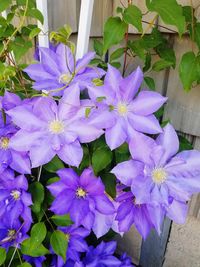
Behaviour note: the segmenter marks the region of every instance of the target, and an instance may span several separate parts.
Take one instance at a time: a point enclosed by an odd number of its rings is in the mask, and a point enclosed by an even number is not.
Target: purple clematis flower
[[[10,141],[10,147],[18,151],[30,151],[30,157],[33,168],[48,163],[56,154],[66,163],[72,166],[78,166],[82,160],[83,152],[80,142],[83,143],[91,142],[103,134],[103,131],[96,128],[86,121],[84,113],[82,110],[80,99],[80,93],[78,85],[73,85],[66,92],[58,104],[52,99],[48,97],[40,97],[33,103],[32,109],[30,104],[25,104],[8,111],[8,113],[12,118],[13,121],[20,129]]]
[[[25,255],[23,255],[23,259],[27,262],[34,265],[36,267],[42,267],[43,264],[42,264],[46,259],[46,257],[44,256],[37,257],[33,257]]]
[[[23,174],[27,173],[28,175],[31,171],[30,160],[28,155],[27,152],[20,151],[22,152],[16,151],[17,150],[11,148],[9,144],[12,137],[12,136],[16,134],[18,130],[12,123],[4,125],[0,125],[0,173],[4,171],[8,166],[19,173]]]
[[[185,204],[190,198],[193,193],[200,191],[200,152],[195,150],[183,151],[177,154],[179,147],[179,141],[176,133],[173,127],[169,123],[164,129],[163,133],[159,135],[155,141],[149,137],[140,135],[141,136],[133,136],[130,145],[130,150],[133,160],[131,160],[118,164],[112,171],[122,183],[128,186],[131,186],[131,190],[136,198],[136,203],[139,204],[147,203],[152,204],[161,204],[165,206],[167,211],[175,219],[180,220],[176,216],[175,207],[177,207],[180,212],[182,209],[182,215],[186,213],[186,208]],[[177,212],[178,217],[179,212]]]
[[[135,202],[135,198],[133,194],[130,192],[124,192],[122,191],[118,196],[116,199],[120,204],[118,210],[117,209],[117,214],[115,219],[119,222],[119,230],[123,232],[128,232],[133,224],[145,240],[151,229],[155,228],[157,231],[159,235],[161,231],[160,228],[164,217],[164,213],[163,208],[162,210],[158,204],[158,206],[154,206],[146,204],[137,205]]]
[[[11,220],[10,221],[10,217],[7,215],[0,219],[0,246],[5,248],[7,250],[11,247],[19,247],[20,243],[22,243],[27,237],[28,239],[28,235],[26,234],[28,230],[26,226],[25,228],[25,222],[21,223],[19,219]]]
[[[130,257],[126,255],[128,254],[125,253],[124,252],[120,258],[121,262],[122,262],[120,266],[121,267],[134,267],[134,265],[133,265]]]
[[[119,71],[110,65],[108,65],[108,70],[104,81],[104,85],[95,87],[89,86],[88,89],[90,98],[94,101],[96,100],[97,106],[99,106],[99,111],[94,112],[92,119],[91,119],[94,124],[101,128],[101,127],[106,128],[105,136],[107,144],[112,150],[118,147],[125,142],[130,140],[132,135],[138,132],[150,134],[154,134],[162,132],[162,130],[156,118],[153,114],[156,111],[166,102],[167,98],[162,96],[158,93],[144,90],[138,93],[140,87],[143,80],[143,73],[139,67],[131,74],[125,78],[122,77]],[[101,104],[98,104],[99,100]]]
[[[104,267],[117,267],[121,266],[121,261],[114,256],[113,255],[116,249],[116,242],[114,241],[108,242],[106,243],[102,241],[99,245],[95,248],[91,246],[90,245],[89,250],[83,260],[83,266],[90,267],[95,267],[99,266]]]
[[[26,176],[21,175],[14,178],[15,177],[10,177],[11,175],[9,173],[5,172],[4,173],[0,175],[0,220],[6,216],[8,216],[11,224],[12,225],[20,218],[25,221],[24,222],[24,228],[29,229],[32,221],[30,206],[31,205],[32,205],[31,195],[27,192],[28,188],[28,183],[25,177]]]
[[[10,147],[9,142],[10,144],[10,139],[18,130],[16,126],[12,123],[11,119],[8,115],[4,114],[4,118],[0,113],[0,173],[4,171],[7,167],[9,167],[20,173],[24,174],[25,173],[30,173],[30,160],[27,153],[25,152],[19,152],[11,148]],[[21,100],[17,95],[7,92],[6,91],[4,97],[1,98],[1,105],[0,109],[4,110],[4,112],[9,110],[21,104]]]
[[[88,250],[88,246],[85,240],[83,239],[86,237],[90,234],[90,231],[82,227],[76,228],[78,227],[72,226],[68,226],[70,227],[59,227],[58,229],[64,232],[68,240],[68,242],[67,257],[66,255],[67,260],[70,260],[74,262],[79,262],[80,260],[80,254],[85,252]],[[59,255],[57,258],[57,267],[60,267],[65,266],[65,265],[62,258]]]
[[[24,71],[35,81],[33,87],[36,90],[45,90],[52,93],[54,95],[62,95],[64,89],[65,89],[70,85],[75,83],[79,84],[81,89],[85,89],[87,85],[91,84],[91,80],[97,78],[101,78],[105,73],[102,69],[93,67],[89,67],[88,65],[95,55],[95,53],[91,52],[87,53],[84,57],[80,59],[75,63],[75,59],[69,47],[59,44],[57,47],[55,53],[52,49],[46,48],[39,48],[40,53],[41,57],[41,62],[37,64],[33,64],[27,67]]]
[[[56,214],[61,215],[69,213],[72,220],[76,226],[83,225],[86,229],[91,229],[94,223],[95,215],[96,210],[103,214],[112,215],[115,211],[114,207],[112,203],[104,193],[105,188],[100,178],[95,177],[92,169],[89,168],[84,170],[80,177],[71,169],[62,169],[57,172],[61,179],[57,182],[50,185],[48,187],[55,199],[50,209]]]

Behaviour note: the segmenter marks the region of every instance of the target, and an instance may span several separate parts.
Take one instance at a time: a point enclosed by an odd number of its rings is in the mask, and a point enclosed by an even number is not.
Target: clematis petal
[[[82,57],[82,58],[77,60],[76,67],[76,73],[80,74],[80,73],[84,72],[84,71],[86,67],[95,56],[95,52],[89,52]]]
[[[131,110],[133,112],[138,115],[142,115],[145,116],[150,115],[156,111],[167,101],[167,97],[163,97],[163,96],[156,92],[148,91],[141,91],[131,104],[130,103],[129,107]]]
[[[121,81],[120,86],[121,89],[123,93],[123,99],[127,101],[131,101],[138,91],[142,83],[143,79],[143,74],[139,66],[135,71]]]
[[[142,174],[143,172],[144,164],[138,161],[134,160],[130,160],[118,164],[118,165],[111,170],[111,173],[115,174],[115,175],[120,181],[122,183],[128,186],[131,186],[133,179]]]
[[[11,151],[12,159],[13,159],[10,165],[10,167],[17,171],[18,172],[24,174],[30,174],[31,172],[30,159],[29,159],[27,154],[21,153],[13,150]]]
[[[172,203],[167,210],[167,216],[176,223],[179,224],[184,224],[186,220],[188,209],[188,205],[186,203],[174,200],[173,201]]]
[[[67,144],[63,145],[59,151],[57,151],[57,155],[66,163],[72,166],[74,166],[78,167],[82,159],[83,155],[83,151],[81,146],[79,142],[77,141],[74,142],[69,144]]]
[[[113,214],[115,211],[115,209],[112,203],[106,196],[103,195],[95,197],[95,202],[96,208],[99,212],[104,214],[109,215]]]

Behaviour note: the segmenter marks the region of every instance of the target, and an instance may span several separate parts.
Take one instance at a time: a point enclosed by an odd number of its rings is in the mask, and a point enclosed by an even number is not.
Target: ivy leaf
[[[56,254],[62,257],[63,261],[66,262],[66,256],[68,245],[68,241],[66,235],[62,232],[58,230],[57,230],[53,232],[51,236],[50,242],[53,249]]]
[[[147,85],[149,89],[154,90],[155,90],[155,83],[153,79],[154,78],[152,78],[148,76],[144,77],[144,80]]]
[[[30,263],[25,262],[23,263],[22,264],[17,266],[18,267],[32,267],[32,265],[28,264]]]
[[[169,67],[173,66],[174,63],[169,61],[167,61],[163,59],[162,59],[158,61],[153,64],[152,68],[154,71],[158,71],[157,72]]]
[[[182,57],[179,67],[179,75],[181,80],[183,84],[184,90],[188,92],[191,89],[193,82],[197,80],[198,78],[198,63],[195,56],[194,52],[186,52]]]
[[[143,31],[142,26],[142,14],[141,10],[136,6],[134,5],[130,5],[124,10],[123,17],[124,21],[128,24],[132,24],[139,32],[141,32]]]
[[[59,156],[55,156],[49,163],[44,165],[45,170],[46,170],[51,173],[54,173],[60,169],[64,168],[65,167],[63,163],[58,157]]]
[[[6,250],[4,248],[0,247],[0,265],[1,265],[5,262],[6,258]]]
[[[94,44],[93,44],[95,52],[97,52],[95,53],[101,57],[103,56],[103,46],[102,42],[98,41],[99,40],[94,39]]]
[[[116,50],[110,55],[110,61],[113,62],[111,61],[115,60],[119,58],[124,54],[125,50],[124,48],[120,48]]]
[[[196,43],[199,49],[200,49],[200,23],[199,22],[197,23],[196,24],[194,28],[194,40]]]
[[[0,3],[0,12],[1,12],[7,9],[12,2],[12,0],[1,0]]]
[[[42,25],[44,21],[44,18],[41,12],[36,8],[30,8],[32,9],[28,9],[26,15],[30,17],[34,18],[40,21]]]
[[[29,34],[29,38],[31,39],[38,35],[40,33],[41,29],[37,27],[33,29],[32,29],[30,33]]]
[[[95,174],[96,174],[105,168],[111,163],[112,159],[112,153],[108,147],[100,147],[95,150],[92,156],[92,164]]]
[[[31,184],[29,190],[32,196],[32,199],[33,203],[32,208],[31,206],[33,212],[35,213],[39,213],[41,210],[41,204],[43,203],[44,199],[44,189],[43,185],[39,182],[35,182]]]
[[[176,0],[169,0],[165,1],[161,0],[146,0],[146,4],[149,11],[156,12],[160,15],[161,19],[167,24],[176,26],[180,35],[182,35],[185,31],[185,18],[183,15],[183,11],[182,6],[178,4]]]
[[[67,214],[65,215],[53,215],[51,218],[54,223],[58,226],[68,226],[74,223],[72,222],[69,215]]]
[[[111,46],[119,43],[124,37],[125,33],[127,29],[127,24],[118,17],[110,17],[106,22],[104,26],[103,41],[103,52],[106,53],[106,52]]]

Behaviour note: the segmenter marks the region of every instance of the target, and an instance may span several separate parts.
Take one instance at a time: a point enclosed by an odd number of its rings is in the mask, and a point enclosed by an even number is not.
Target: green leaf
[[[176,62],[176,58],[175,53],[173,49],[169,47],[167,47],[167,44],[163,44],[159,45],[156,49],[156,51],[161,58],[162,59],[164,59],[166,61],[171,62],[173,67],[175,68]]]
[[[161,59],[161,60],[158,61],[153,64],[152,68],[154,71],[158,71],[157,72],[169,67],[173,66],[173,63],[172,62]]]
[[[34,225],[33,226],[31,230],[31,236],[32,246],[36,246],[41,243],[45,239],[47,231],[44,222],[40,222]]]
[[[55,156],[48,164],[44,165],[45,170],[46,170],[51,173],[55,173],[56,172],[60,169],[64,168],[65,167],[63,163],[58,157],[59,156]]]
[[[121,67],[121,63],[119,62],[111,62],[110,64],[114,67],[118,69]]]
[[[29,49],[33,46],[31,41],[28,41],[19,36],[17,36],[14,41],[10,43],[10,47],[12,51],[13,50],[15,58],[15,59],[17,62],[27,53]]]
[[[40,21],[41,23],[42,25],[44,21],[44,19],[42,13],[36,8],[32,8],[27,10],[27,14],[26,15],[30,17],[34,18]]]
[[[197,23],[196,24],[194,28],[194,40],[196,43],[200,51],[200,23],[199,22]]]
[[[62,232],[58,230],[57,230],[53,232],[51,236],[50,242],[53,249],[56,254],[62,257],[63,261],[66,262],[66,256],[68,245],[68,240],[65,234]]]
[[[134,41],[130,41],[128,42],[128,46],[132,51],[134,53],[140,58],[143,60],[145,60],[146,56],[145,57],[146,51],[145,47],[144,49],[143,41],[141,40],[138,40]]]
[[[39,257],[44,255],[49,254],[49,250],[47,249],[41,244],[35,247],[32,246],[31,239],[26,239],[21,245],[21,250],[23,254],[28,255],[34,257]]]
[[[111,46],[119,43],[124,37],[125,33],[127,29],[127,24],[118,17],[110,17],[106,22],[104,26],[103,41],[103,52],[106,53],[106,52]]]
[[[195,56],[194,52],[186,52],[182,57],[179,67],[179,75],[183,85],[185,91],[189,91],[191,89],[193,82],[197,80],[198,78],[198,63]]]
[[[110,55],[110,60],[112,63],[112,61],[117,59],[121,57],[125,52],[125,48],[120,48],[116,50]]]
[[[74,223],[72,222],[69,215],[67,214],[65,215],[53,215],[51,218],[54,223],[58,226],[68,226]]]
[[[187,150],[192,150],[193,148],[192,144],[184,137],[179,135],[178,138],[179,136],[179,152]]]
[[[93,44],[95,52],[96,52],[96,54],[100,56],[101,58],[103,54],[103,46],[102,42],[98,41],[99,40],[94,39],[94,44]]]
[[[151,55],[152,54],[148,53],[147,52],[145,60],[145,64],[143,68],[143,72],[145,72],[149,70],[151,66]]]
[[[112,160],[112,153],[108,147],[100,147],[95,150],[92,156],[92,164],[95,174],[96,174],[107,167],[111,162]]]
[[[149,89],[154,90],[155,90],[155,83],[153,79],[153,78],[147,76],[143,78],[145,79],[144,80],[147,85]]]
[[[38,35],[40,33],[41,29],[36,27],[37,28],[32,29],[29,35],[30,40],[31,39]]]
[[[39,213],[41,210],[41,204],[43,203],[44,199],[44,189],[43,185],[39,182],[35,182],[30,185],[29,190],[31,194],[33,203],[32,207],[31,207],[33,212],[35,213]]]
[[[143,37],[140,41],[140,45],[146,49],[154,48],[166,42],[166,39],[163,37],[161,33],[157,28],[153,28],[152,32],[150,33],[152,34],[147,34],[143,36]]]
[[[128,24],[132,24],[139,32],[141,32],[143,31],[142,26],[142,14],[141,10],[136,6],[134,5],[130,5],[124,10],[123,17],[124,21]]]
[[[44,239],[45,239],[47,231],[46,228],[45,224],[43,222],[39,222],[32,227],[31,232],[31,237],[23,241],[21,245],[21,250],[23,254],[35,257],[41,256],[49,253],[49,251],[41,244]]]
[[[7,9],[12,2],[12,0],[1,0],[0,3],[0,12],[1,12]]]
[[[176,0],[146,0],[146,4],[149,11],[156,12],[160,15],[161,19],[167,24],[176,26],[180,35],[182,35],[185,31],[185,18],[183,15],[183,11],[182,6],[178,4]]]
[[[0,265],[1,265],[5,262],[6,258],[6,250],[4,248],[0,247]]]
[[[23,263],[22,264],[17,266],[18,267],[32,267],[32,265],[28,264],[30,263],[25,262]]]
[[[116,196],[116,179],[115,175],[114,175],[111,173],[103,173],[101,176],[101,178],[105,186],[105,191],[113,198],[117,197]]]

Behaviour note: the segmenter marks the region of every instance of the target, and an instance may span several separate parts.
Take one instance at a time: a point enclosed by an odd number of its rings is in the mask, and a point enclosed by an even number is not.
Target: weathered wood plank
[[[164,221],[163,222],[162,228],[162,232],[160,236],[154,231],[152,231],[145,241],[142,242],[141,252],[140,259],[140,265],[143,267],[162,267],[165,257],[165,253],[170,233],[171,224],[171,220],[166,217]]]
[[[184,37],[183,39],[175,38],[174,48],[176,52],[177,60],[177,66],[175,70],[171,69],[169,75],[169,80],[167,88],[167,95],[169,99],[168,103],[165,110],[165,119],[170,119],[176,130],[196,136],[200,136],[200,107],[199,103],[200,95],[200,86],[197,86],[188,93],[184,92],[183,87],[179,78],[178,69],[179,64],[182,54],[189,50],[192,48],[192,44],[188,37]]]
[[[71,27],[73,32],[77,32],[78,27],[77,26],[78,20],[77,16],[79,16],[79,14],[77,14],[78,6],[80,5],[80,1],[74,0],[75,1],[67,0],[48,0],[48,12],[49,24],[49,28],[51,31],[57,29],[65,24],[69,24]]]

